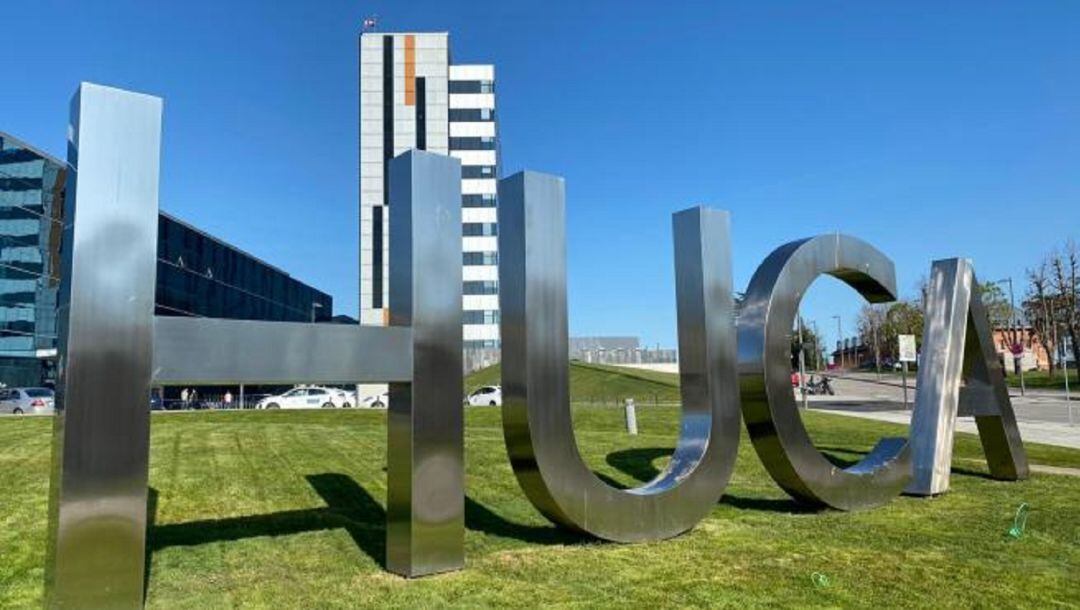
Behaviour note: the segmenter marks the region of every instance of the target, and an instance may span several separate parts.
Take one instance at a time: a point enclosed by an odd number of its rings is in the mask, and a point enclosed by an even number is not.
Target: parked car
[[[467,404],[471,406],[502,406],[502,401],[501,386],[482,386],[469,394],[466,400]]]
[[[52,414],[54,410],[54,391],[48,388],[33,387],[35,388],[6,388],[0,389],[0,413],[25,414]]]
[[[339,389],[312,386],[295,388],[279,395],[269,396],[259,401],[255,407],[259,409],[267,409],[324,408],[329,408],[351,406],[347,398],[349,394]]]
[[[380,409],[387,408],[389,401],[389,396],[388,392],[382,392],[384,393],[368,396],[363,399],[360,404],[362,407]]]

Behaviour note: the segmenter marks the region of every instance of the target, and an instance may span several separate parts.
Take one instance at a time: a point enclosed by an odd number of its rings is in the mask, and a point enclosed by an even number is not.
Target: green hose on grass
[[[1026,523],[1029,510],[1029,505],[1026,503],[1022,503],[1018,508],[1015,515],[1013,524],[1006,534],[1014,539],[1019,539],[1024,535],[1026,527]]]

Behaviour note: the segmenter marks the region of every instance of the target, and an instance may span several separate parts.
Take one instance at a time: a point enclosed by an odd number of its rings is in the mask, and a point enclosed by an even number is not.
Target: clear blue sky
[[[1080,236],[1080,2],[739,2],[403,2],[285,1],[5,0],[0,127],[62,157],[68,101],[79,80],[88,80],[160,95],[166,99],[162,207],[333,294],[338,312],[357,314],[357,36],[363,16],[378,14],[382,30],[448,30],[454,60],[496,63],[505,175],[526,167],[567,176],[571,332],[578,334],[639,334],[646,342],[675,343],[670,213],[700,202],[732,211],[736,284],[743,287],[766,253],[790,239],[838,230],[861,236],[895,258],[902,290],[909,295],[934,258],[969,256],[984,279],[1023,275],[1053,243]],[[825,285],[810,292],[804,310],[835,340],[835,313],[851,328],[860,300],[847,290]]]

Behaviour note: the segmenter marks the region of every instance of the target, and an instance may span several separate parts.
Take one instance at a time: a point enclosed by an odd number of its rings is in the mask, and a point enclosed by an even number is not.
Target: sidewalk
[[[835,397],[816,397],[810,397],[810,410],[848,416],[909,425],[911,418],[911,411],[903,409],[901,403],[889,403],[862,401],[856,398],[835,401]],[[1017,410],[1018,425],[1023,441],[1080,449],[1080,425],[1069,426],[1067,422],[1053,422],[1023,419]],[[958,431],[977,434],[977,427],[972,417],[958,417],[956,427]],[[1080,409],[1077,416],[1080,420]],[[829,400],[815,400],[821,398]]]

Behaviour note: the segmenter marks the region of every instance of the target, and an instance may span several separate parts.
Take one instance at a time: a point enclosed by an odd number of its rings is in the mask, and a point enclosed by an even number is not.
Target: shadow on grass
[[[156,516],[159,492],[150,487],[148,498],[148,527],[144,592],[149,580],[152,553],[163,548],[189,546],[267,536],[278,536],[335,529],[346,530],[359,548],[385,569],[386,511],[380,503],[348,475],[337,473],[325,473],[304,477],[326,503],[324,507],[293,510],[273,513],[157,525]],[[554,526],[533,526],[511,522],[471,498],[465,497],[465,526],[471,530],[537,544],[574,544],[592,540]]]
[[[608,454],[606,460],[611,466],[644,483],[651,481],[661,474],[660,470],[653,465],[654,461],[659,458],[669,456],[674,452],[671,448],[650,447],[615,451]],[[740,509],[787,513],[811,513],[820,512],[820,508],[800,503],[791,498],[761,498],[743,497],[724,493],[719,502]],[[832,461],[838,465],[845,462],[844,467],[856,462],[827,456]],[[601,477],[610,484],[614,483],[605,477]],[[849,451],[837,449],[837,451]]]
[[[465,522],[468,529],[500,537],[516,539],[521,541],[535,544],[558,545],[566,545],[579,544],[596,540],[556,526],[537,526],[520,524],[509,521],[473,499],[466,496],[465,501]]]
[[[151,487],[148,500],[148,528],[145,578],[148,583],[151,565],[150,558],[154,551],[174,546],[188,546],[266,536],[278,536],[335,529],[345,529],[359,548],[380,565],[385,566],[385,511],[375,499],[349,476],[335,473],[305,476],[308,482],[326,503],[326,507],[293,510],[274,513],[160,525],[156,525],[157,490]]]

